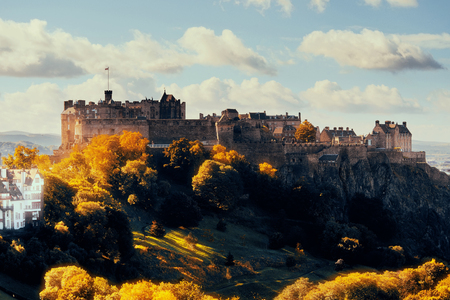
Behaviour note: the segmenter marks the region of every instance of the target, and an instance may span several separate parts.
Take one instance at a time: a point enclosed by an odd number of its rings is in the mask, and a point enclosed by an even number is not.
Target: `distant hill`
[[[20,145],[24,146],[28,148],[33,148],[35,147],[39,150],[40,154],[46,154],[50,155],[53,154],[53,150],[57,149],[61,143],[61,136],[54,134],[35,134],[26,132],[18,131],[10,131],[6,132],[0,132],[0,152],[3,157],[7,156],[9,154],[13,154],[17,146]]]
[[[52,155],[54,150],[58,149],[59,146],[54,145],[50,146],[42,146],[31,142],[25,141],[22,141],[18,142],[0,142],[0,153],[2,157],[5,157],[9,155],[7,154],[14,154],[15,148],[19,145],[21,145],[31,149],[32,148],[36,148],[39,150],[39,154],[43,154]]]
[[[36,134],[18,131],[9,131],[7,132],[0,132],[0,142],[12,142],[12,143],[24,141],[39,145],[46,147],[51,146],[59,146],[61,143],[61,136],[54,134]]]

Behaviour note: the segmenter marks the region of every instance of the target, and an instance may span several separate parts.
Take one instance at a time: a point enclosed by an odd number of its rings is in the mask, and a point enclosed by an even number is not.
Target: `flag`
[[[109,70],[109,67],[108,67],[106,68],[105,69],[105,70]]]

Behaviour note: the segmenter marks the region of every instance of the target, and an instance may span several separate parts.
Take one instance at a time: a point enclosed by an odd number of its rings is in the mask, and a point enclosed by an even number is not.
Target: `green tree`
[[[152,169],[148,167],[144,161],[140,160],[129,160],[124,167],[121,168],[122,181],[121,182],[121,188],[123,195],[127,198],[133,194],[138,198],[136,203],[146,207],[150,206],[148,202],[152,195],[156,195],[157,191],[156,178],[157,180],[157,171]]]
[[[68,220],[73,213],[74,208],[72,203],[72,199],[75,195],[75,190],[63,180],[56,176],[49,173],[46,177],[46,182],[44,190],[44,219],[47,224],[54,226],[57,222],[62,221]]]
[[[314,142],[316,139],[316,128],[309,122],[305,119],[305,121],[300,124],[296,131],[295,136],[296,139],[302,142]]]
[[[169,147],[164,150],[164,156],[170,162],[164,164],[164,168],[168,170],[176,179],[182,182],[188,182],[192,177],[196,170],[205,158],[205,150],[203,145],[199,140],[191,141],[185,138],[181,138],[180,140],[172,142]]]
[[[233,167],[211,160],[206,160],[201,166],[198,172],[198,174],[193,177],[192,182],[193,189],[195,194],[219,209],[226,210],[230,209],[236,202],[242,192],[242,181],[240,175]]]

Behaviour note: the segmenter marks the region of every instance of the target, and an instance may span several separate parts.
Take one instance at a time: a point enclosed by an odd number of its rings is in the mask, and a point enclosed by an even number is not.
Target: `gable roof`
[[[339,129],[330,129],[324,128],[322,132],[325,132],[328,136],[331,139],[335,137],[343,137],[356,136],[356,133],[352,130],[354,129],[349,130]]]
[[[249,113],[250,119],[266,119],[266,113],[257,112],[253,113],[251,112]]]

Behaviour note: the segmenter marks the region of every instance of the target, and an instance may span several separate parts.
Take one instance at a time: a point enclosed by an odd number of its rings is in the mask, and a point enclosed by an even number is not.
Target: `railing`
[[[0,206],[0,210],[13,210],[13,206],[12,205],[10,206]]]

